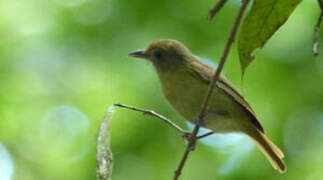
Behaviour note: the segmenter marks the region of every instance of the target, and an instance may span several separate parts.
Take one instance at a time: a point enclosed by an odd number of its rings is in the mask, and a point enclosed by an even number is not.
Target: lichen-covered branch
[[[110,180],[112,174],[113,160],[113,156],[112,152],[110,148],[110,124],[114,110],[114,105],[113,105],[108,108],[101,122],[98,130],[97,139],[96,153],[97,161],[97,179],[100,180]]]

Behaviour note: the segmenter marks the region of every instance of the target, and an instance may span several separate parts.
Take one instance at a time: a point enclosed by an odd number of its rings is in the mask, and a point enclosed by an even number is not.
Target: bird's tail
[[[248,133],[253,139],[257,145],[261,150],[267,158],[273,167],[275,169],[282,173],[286,172],[286,168],[285,164],[283,160],[284,156],[283,152],[272,142],[267,138],[265,134],[258,130],[256,130],[252,133]]]

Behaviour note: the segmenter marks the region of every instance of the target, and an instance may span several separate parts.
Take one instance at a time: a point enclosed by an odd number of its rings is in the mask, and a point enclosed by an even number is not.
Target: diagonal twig
[[[215,134],[212,130],[211,132],[209,132],[199,136],[196,137],[199,139],[201,139],[209,136]]]
[[[112,174],[113,160],[113,156],[112,152],[110,148],[110,125],[114,111],[114,108],[117,107],[123,108],[139,112],[160,119],[175,129],[187,140],[191,137],[191,133],[185,131],[176,124],[171,121],[167,118],[151,110],[147,110],[127,105],[118,103],[117,103],[110,106],[103,117],[99,126],[97,137],[96,141],[97,141],[96,149],[97,165],[97,180],[109,180]],[[213,132],[210,132],[203,135],[196,137],[199,139],[206,137],[213,134]]]
[[[206,96],[203,102],[201,110],[197,115],[196,118],[196,124],[194,129],[189,139],[189,142],[182,158],[179,165],[175,171],[175,173],[174,180],[178,180],[179,177],[190,152],[194,150],[198,137],[197,135],[204,117],[205,117],[207,110],[208,104],[212,95],[213,92],[216,87],[215,86],[216,82],[220,79],[220,74],[223,68],[230,50],[239,26],[244,13],[249,2],[249,0],[243,0],[243,3],[240,9],[236,18],[229,37],[218,67],[215,73],[209,86],[209,88]]]
[[[209,12],[209,20],[212,20],[215,16],[222,8],[227,1],[228,0],[219,0],[219,2],[215,4],[211,10]]]
[[[151,110],[149,110],[138,108],[131,106],[126,105],[118,103],[114,104],[114,105],[119,107],[128,109],[136,111],[141,112],[146,115],[149,115],[157,118],[161,120],[172,127],[180,133],[184,138],[187,137],[187,132],[185,131],[180,127],[167,118]]]
[[[318,3],[320,7],[321,12],[316,25],[314,29],[314,33],[313,46],[313,52],[314,56],[316,56],[320,53],[318,53],[319,37],[319,34],[321,25],[323,18],[323,0],[318,0]]]

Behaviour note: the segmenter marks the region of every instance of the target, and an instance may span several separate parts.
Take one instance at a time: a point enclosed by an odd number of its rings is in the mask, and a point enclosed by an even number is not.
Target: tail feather
[[[280,148],[275,145],[272,141],[267,138],[267,136],[265,136],[262,132],[261,134],[262,136],[265,140],[272,148],[278,156],[282,159],[284,158],[284,154],[283,153],[280,149]]]
[[[250,135],[267,158],[273,167],[275,169],[282,173],[286,172],[286,168],[285,164],[283,160],[284,156],[283,152],[272,142],[261,132],[258,130],[256,130],[255,133],[250,134]]]

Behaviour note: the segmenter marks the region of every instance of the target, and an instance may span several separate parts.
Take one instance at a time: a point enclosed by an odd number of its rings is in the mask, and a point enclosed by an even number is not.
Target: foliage
[[[118,102],[155,110],[182,126],[186,126],[180,116],[170,108],[162,96],[156,74],[149,64],[126,57],[129,52],[146,47],[151,41],[162,38],[178,39],[187,45],[195,54],[214,62],[220,57],[236,12],[240,5],[239,1],[230,0],[212,22],[205,20],[209,9],[215,1],[202,1],[197,4],[195,0],[166,0],[162,1],[132,0],[97,0],[93,1],[81,0],[23,0],[0,1],[0,4],[0,99],[0,144],[0,169],[13,168],[13,174],[1,170],[0,179],[7,174],[13,180],[58,180],[62,179],[77,180],[96,179],[95,141],[102,114],[106,110],[106,106]],[[257,60],[249,67],[245,77],[243,92],[266,129],[268,135],[286,154],[288,173],[282,176],[272,169],[260,151],[256,150],[249,139],[238,135],[216,135],[211,139],[198,143],[197,150],[189,157],[189,161],[183,172],[182,180],[199,179],[264,179],[318,179],[322,177],[322,163],[318,157],[322,157],[323,93],[323,69],[322,52],[315,62],[311,52],[313,27],[320,12],[316,1],[303,1],[284,25],[257,55]],[[160,180],[171,179],[185,144],[178,134],[163,123],[146,116],[124,110],[119,110],[111,123],[111,148],[114,153],[114,167],[112,179],[117,180],[131,179],[135,180],[148,179]],[[224,73],[238,88],[240,83],[239,59],[237,51],[232,51],[224,68]]]
[[[246,67],[251,63],[254,58],[252,55],[253,51],[258,48],[262,48],[270,37],[283,25],[294,10],[297,6],[302,0],[254,0],[253,6],[248,15],[245,19],[242,27],[242,31],[239,38],[238,45],[239,55],[242,72],[244,74]]]

